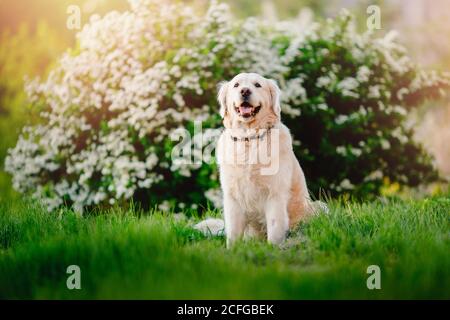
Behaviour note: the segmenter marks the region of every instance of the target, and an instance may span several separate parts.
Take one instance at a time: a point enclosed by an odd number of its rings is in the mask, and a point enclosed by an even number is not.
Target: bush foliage
[[[2,191],[0,195],[0,201],[17,196],[11,187],[11,177],[3,171],[3,163],[7,154],[7,150],[15,145],[22,128],[27,122],[31,123],[35,116],[32,111],[32,108],[28,108],[27,97],[23,89],[24,85],[24,78],[28,75],[33,76],[44,75],[48,69],[50,64],[67,48],[67,43],[60,41],[59,37],[52,30],[48,24],[43,22],[38,24],[33,28],[25,24],[23,25],[14,33],[7,29],[0,32],[0,154],[0,190]]]
[[[221,125],[216,100],[216,84],[241,72],[256,72],[277,80],[283,92],[282,118],[293,134],[296,153],[304,170],[311,189],[316,195],[320,187],[331,193],[349,192],[359,196],[377,193],[384,177],[411,186],[436,178],[430,159],[412,139],[413,128],[404,121],[410,109],[427,99],[440,97],[449,86],[448,78],[421,70],[410,61],[404,48],[396,42],[393,32],[377,39],[370,31],[362,34],[355,32],[352,18],[346,11],[333,21],[311,24],[306,28],[293,21],[282,21],[271,26],[252,18],[240,21],[232,18],[226,5],[213,2],[205,15],[196,14],[188,5],[177,2],[169,3],[150,0],[130,0],[130,11],[112,12],[101,18],[94,16],[79,34],[77,47],[67,52],[45,81],[35,80],[26,85],[32,106],[41,113],[39,123],[24,128],[15,148],[11,149],[6,160],[6,168],[13,176],[14,188],[44,200],[50,210],[64,204],[74,205],[78,210],[93,205],[110,205],[134,199],[146,205],[176,206],[182,208],[206,203],[206,197],[219,206],[217,170],[214,163],[181,163],[171,160],[171,151],[178,142],[173,140],[173,131],[185,127],[193,134],[195,121],[202,121],[204,140],[216,136]]]

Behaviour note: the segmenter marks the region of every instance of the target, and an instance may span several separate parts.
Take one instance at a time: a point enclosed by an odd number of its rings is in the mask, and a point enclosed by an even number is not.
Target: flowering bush
[[[381,39],[374,39],[370,32],[359,34],[355,32],[351,16],[344,12],[334,21],[329,21],[324,25],[313,25],[306,35],[291,35],[277,42],[281,45],[282,58],[289,70],[283,75],[286,85],[284,98],[291,115],[284,119],[297,141],[296,153],[309,179],[309,187],[315,191],[321,188],[335,192],[349,192],[358,196],[378,193],[384,180],[394,181],[403,185],[414,186],[431,181],[438,177],[431,165],[430,157],[413,140],[413,124],[404,123],[409,110],[427,100],[447,95],[450,81],[448,75],[439,75],[435,72],[426,72],[418,69],[407,56],[405,48],[394,41],[397,33],[391,32]]]
[[[79,35],[79,46],[64,55],[46,81],[35,80],[27,85],[30,101],[40,111],[41,123],[25,127],[16,147],[10,151],[6,161],[6,170],[12,174],[15,188],[44,200],[50,210],[66,203],[79,209],[93,205],[107,205],[134,199],[144,204],[185,207],[205,204],[205,195],[216,203],[218,183],[215,163],[172,161],[171,156],[174,147],[173,134],[177,129],[186,128],[193,134],[196,121],[202,121],[204,140],[214,135],[220,126],[216,96],[216,83],[243,71],[252,71],[278,80],[283,92],[283,119],[291,129],[296,143],[295,150],[305,171],[310,185],[315,192],[319,187],[335,192],[356,189],[356,193],[376,192],[384,176],[411,185],[433,178],[433,170],[425,154],[411,139],[412,130],[403,124],[408,108],[431,96],[436,96],[441,88],[448,86],[448,80],[417,70],[407,58],[403,48],[394,42],[390,35],[380,39],[372,39],[370,34],[359,35],[353,31],[350,17],[344,13],[337,20],[326,25],[313,24],[307,29],[297,30],[294,22],[281,22],[269,28],[254,19],[235,21],[230,16],[226,5],[213,2],[204,16],[196,15],[187,5],[149,0],[130,0],[131,10],[123,13],[113,12],[102,18],[94,17]]]

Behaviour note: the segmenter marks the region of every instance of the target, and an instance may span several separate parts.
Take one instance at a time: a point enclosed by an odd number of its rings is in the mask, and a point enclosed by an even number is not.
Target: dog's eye
[[[234,86],[235,88],[239,86],[239,83],[235,83]]]
[[[255,85],[254,83],[255,87],[260,88],[261,87],[260,83],[255,83]]]

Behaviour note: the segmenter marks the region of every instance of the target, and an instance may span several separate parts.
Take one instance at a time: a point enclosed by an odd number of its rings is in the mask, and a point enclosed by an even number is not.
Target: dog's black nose
[[[241,94],[243,98],[248,98],[251,94],[251,90],[248,88],[242,88],[241,90]]]

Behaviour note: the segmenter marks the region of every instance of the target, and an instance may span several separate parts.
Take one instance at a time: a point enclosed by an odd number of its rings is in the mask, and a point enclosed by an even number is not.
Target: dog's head
[[[222,83],[219,90],[218,98],[220,105],[220,114],[224,119],[225,127],[231,127],[234,125],[245,124],[250,127],[259,127],[274,123],[280,119],[280,90],[274,80],[267,79],[255,73],[241,73],[234,77],[231,81]]]

